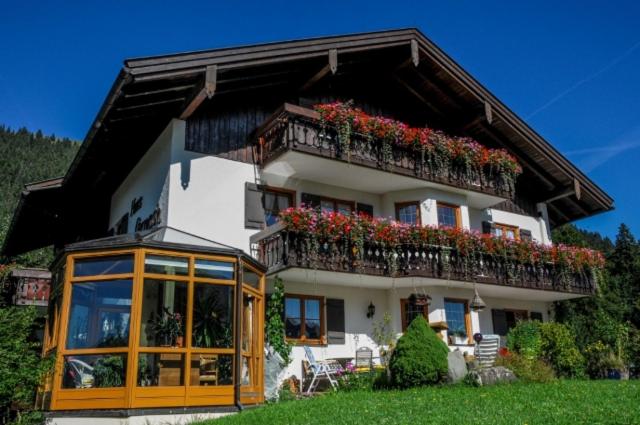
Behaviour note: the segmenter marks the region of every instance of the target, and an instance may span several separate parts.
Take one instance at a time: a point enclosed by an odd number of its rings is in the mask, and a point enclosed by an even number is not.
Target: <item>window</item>
[[[494,236],[512,240],[519,240],[519,231],[518,227],[509,225],[495,223],[493,229]]]
[[[396,217],[397,221],[407,224],[415,225],[420,224],[420,209],[419,202],[415,202],[395,203]]]
[[[264,209],[266,226],[270,226],[276,223],[280,212],[294,205],[295,192],[283,189],[269,188],[264,189]]]
[[[524,310],[504,309],[491,309],[494,333],[502,336],[506,336],[510,330],[519,322],[523,320],[527,320],[529,316],[528,311]]]
[[[346,215],[350,215],[354,209],[354,203],[349,201],[344,201],[328,198],[321,198],[320,203],[320,208],[322,212],[337,212]]]
[[[426,304],[416,302],[415,299],[409,298],[405,299],[401,299],[401,306],[402,328],[403,333],[411,322],[417,317],[421,314],[428,322],[428,305]]]
[[[461,228],[460,210],[458,206],[437,202],[437,211],[438,225],[442,227]]]
[[[323,298],[303,295],[285,295],[285,334],[288,339],[316,343],[324,343],[325,338],[324,331],[324,307]]]
[[[446,299],[444,301],[446,322],[448,327],[447,332],[451,344],[460,344],[460,340],[463,338],[466,344],[470,340],[471,334],[471,325],[469,307],[466,300]]]

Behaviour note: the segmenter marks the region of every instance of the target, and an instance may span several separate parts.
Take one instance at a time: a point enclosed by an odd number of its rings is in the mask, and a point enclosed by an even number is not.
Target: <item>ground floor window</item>
[[[471,321],[469,308],[467,300],[453,299],[445,298],[444,302],[446,322],[448,327],[447,332],[450,344],[467,344],[470,340],[471,332]]]
[[[307,343],[321,344],[326,340],[324,328],[324,299],[320,297],[305,295],[297,295],[285,294],[285,332],[287,339]]]
[[[516,324],[520,321],[529,319],[529,314],[527,310],[504,309],[492,309],[492,316],[494,333],[498,335],[505,336],[508,334],[509,330],[516,326]]]
[[[421,315],[428,321],[428,300],[425,298],[424,300],[419,297],[413,296],[405,299],[401,299],[401,307],[402,329],[403,333],[411,322],[417,317]]]

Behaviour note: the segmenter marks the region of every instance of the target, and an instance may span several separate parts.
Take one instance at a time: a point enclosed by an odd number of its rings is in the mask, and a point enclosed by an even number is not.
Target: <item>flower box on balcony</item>
[[[381,117],[370,116],[344,103],[316,105],[316,111],[287,103],[256,131],[258,150],[258,163],[264,166],[289,150],[350,163],[446,185],[506,198],[513,198],[515,191],[515,182],[522,169],[515,159],[503,149],[489,149],[469,138],[451,137],[439,131],[426,128],[414,128],[400,122]]]

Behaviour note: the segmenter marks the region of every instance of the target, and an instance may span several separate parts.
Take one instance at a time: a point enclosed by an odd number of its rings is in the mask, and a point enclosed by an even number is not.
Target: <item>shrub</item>
[[[533,358],[515,353],[510,353],[503,357],[499,357],[496,362],[496,365],[505,367],[512,371],[519,379],[525,382],[539,382],[543,383],[555,380],[555,376],[553,368],[544,361],[538,358]]]
[[[420,316],[411,322],[403,336],[399,339],[391,357],[389,367],[392,385],[401,388],[415,387],[442,382],[446,377],[448,369],[448,348],[444,343],[428,325],[424,317]]]
[[[585,348],[586,371],[590,378],[595,379],[599,379],[606,378],[610,369],[617,369],[619,370],[624,368],[624,362],[614,354],[613,350],[601,341],[597,341],[590,344]]]
[[[576,341],[575,337],[569,328],[563,324],[553,322],[539,323],[541,342],[541,348],[542,358],[548,362],[553,368],[557,375],[563,377],[580,377],[584,376],[584,358],[576,346]]]
[[[519,354],[524,357],[531,359],[537,359],[540,355],[542,342],[539,327],[541,322],[526,321],[522,321],[509,331],[507,338],[507,347],[512,351]]]
[[[35,307],[9,307],[0,309],[0,414],[4,423],[41,423],[42,419],[40,412],[32,412],[37,387],[40,383],[42,378],[51,370],[53,363],[50,359],[42,359],[40,355],[41,346],[33,336],[36,327],[37,313]]]
[[[563,324],[552,322],[543,323],[539,322],[524,321],[520,323],[510,331],[506,342],[512,351],[530,360],[541,359],[553,368],[556,375],[563,377],[580,377],[584,375],[584,358],[578,349],[576,343],[576,339],[569,327]]]

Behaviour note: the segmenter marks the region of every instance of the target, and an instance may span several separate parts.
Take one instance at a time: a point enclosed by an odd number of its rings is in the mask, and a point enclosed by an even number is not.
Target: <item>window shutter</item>
[[[373,206],[371,205],[361,203],[357,203],[356,208],[357,213],[360,214],[360,213],[370,216],[368,217],[373,217]]]
[[[482,233],[485,234],[490,234],[488,235],[494,234],[494,231],[493,231],[495,227],[493,223],[487,221],[483,221],[482,224]]]
[[[345,344],[345,324],[344,303],[344,299],[326,299],[327,317],[327,336],[329,344]]]
[[[246,182],[245,187],[245,228],[254,229],[264,229],[265,217],[263,205],[263,193],[260,186],[254,183]]]
[[[302,193],[301,196],[301,202],[305,207],[312,208],[319,208],[321,203],[321,196],[306,193]]]
[[[543,322],[543,316],[541,312],[531,312],[530,315],[530,320],[534,321],[538,321]]]
[[[493,329],[495,334],[503,336],[507,335],[509,329],[508,328],[506,317],[506,311],[497,309],[492,309],[492,313]]]
[[[528,242],[532,241],[532,232],[529,230],[524,229],[520,229],[519,233],[520,235],[520,239],[523,241],[528,241]]]

